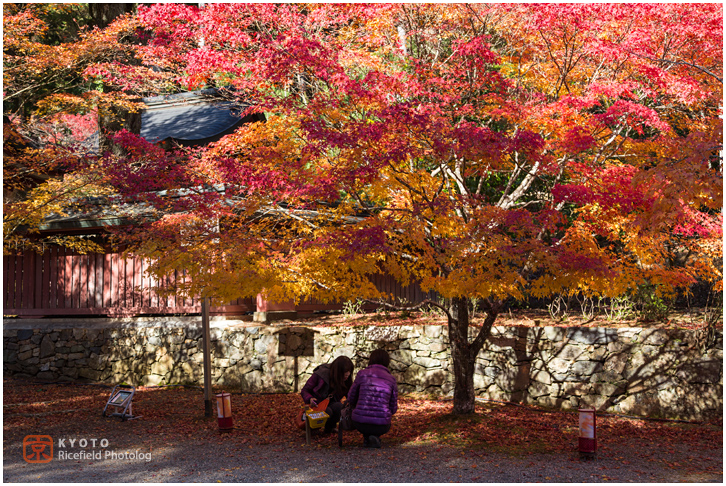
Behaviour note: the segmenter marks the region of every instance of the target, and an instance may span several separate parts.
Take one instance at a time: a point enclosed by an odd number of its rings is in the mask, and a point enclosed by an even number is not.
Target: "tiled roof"
[[[154,143],[170,140],[181,145],[203,145],[214,141],[231,132],[243,123],[251,121],[251,117],[242,118],[241,113],[247,106],[241,105],[215,97],[217,91],[213,89],[147,98],[142,100],[148,107],[142,112],[141,129],[140,134],[148,141]]]

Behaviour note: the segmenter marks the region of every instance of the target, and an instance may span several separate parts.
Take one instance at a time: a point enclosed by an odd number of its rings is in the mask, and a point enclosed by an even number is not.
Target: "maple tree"
[[[142,61],[175,76],[184,89],[224,85],[229,96],[254,104],[247,112],[265,112],[266,122],[249,124],[204,150],[164,152],[127,132],[117,134],[129,155],[104,159],[108,179],[124,198],[156,208],[157,219],[133,229],[134,250],[153,259],[151,270],[160,279],[172,269],[184,269],[191,278],[170,291],[229,299],[263,292],[272,300],[315,298],[322,300],[386,299],[369,278],[376,273],[390,273],[403,285],[418,281],[424,291],[434,290],[444,301],[429,301],[447,314],[455,383],[453,412],[473,413],[475,360],[507,300],[571,293],[614,298],[648,285],[659,295],[668,295],[702,278],[721,288],[722,188],[721,140],[722,60],[722,7],[713,4],[457,5],[210,4],[203,7],[169,4],[139,9],[138,20],[152,36],[137,52]],[[470,327],[469,299],[478,299],[487,316],[481,328]]]
[[[137,27],[131,16],[122,17],[105,29],[90,28],[86,7],[76,4],[3,4],[3,14],[4,148],[3,179],[4,199],[3,204],[4,252],[31,249],[42,251],[47,244],[60,244],[84,252],[101,249],[90,240],[66,235],[38,236],[38,229],[48,216],[55,214],[63,215],[81,208],[84,197],[108,195],[109,190],[95,164],[100,151],[108,148],[104,129],[99,134],[99,124],[109,127],[124,113],[138,111],[140,104],[134,100],[139,93],[123,92],[110,83],[104,84],[96,73],[110,65],[126,66],[127,73],[135,69],[151,71],[134,63],[133,42]],[[106,24],[112,14],[91,6],[102,24]],[[146,77],[145,86],[154,85],[157,92],[160,75]]]

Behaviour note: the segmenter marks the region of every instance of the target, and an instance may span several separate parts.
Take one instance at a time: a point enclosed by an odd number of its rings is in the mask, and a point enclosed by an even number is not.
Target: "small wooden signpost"
[[[121,417],[122,421],[138,418],[138,416],[133,416],[132,409],[132,400],[135,393],[135,387],[131,385],[119,384],[114,387],[112,391],[109,399],[102,413],[102,416],[114,416]],[[114,407],[115,412],[107,414],[108,407]]]

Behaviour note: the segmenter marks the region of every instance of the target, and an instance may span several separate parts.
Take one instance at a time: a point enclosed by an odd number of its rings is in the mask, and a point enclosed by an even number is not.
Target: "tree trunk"
[[[470,343],[468,337],[468,331],[470,322],[468,298],[452,298],[448,320],[449,336],[453,365],[454,381],[453,414],[469,414],[475,412],[475,400],[474,377],[476,359],[486,340],[490,334],[492,325],[498,314],[498,307],[489,306],[486,319],[476,338]]]
[[[106,28],[113,20],[126,13],[133,13],[136,9],[136,3],[89,3],[88,8],[89,14],[92,19],[94,25],[100,28]]]
[[[468,337],[469,317],[467,298],[452,298],[448,322],[454,376],[454,393],[453,414],[465,414],[474,413],[475,407],[475,396],[473,379],[474,373],[474,361],[470,357],[470,349]]]

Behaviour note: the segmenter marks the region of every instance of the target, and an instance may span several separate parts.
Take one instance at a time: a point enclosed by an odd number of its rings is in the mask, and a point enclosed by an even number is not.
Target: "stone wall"
[[[700,420],[722,415],[723,379],[723,340],[721,331],[708,342],[695,331],[624,328],[496,327],[476,363],[475,386],[478,396],[559,409],[572,409],[591,405],[602,411],[647,416]],[[342,354],[352,357],[357,370],[366,365],[369,352],[382,346],[392,354],[391,368],[401,391],[448,395],[453,391],[452,369],[445,326],[409,326],[303,327],[261,326],[234,320],[215,319],[211,320],[213,384],[249,392],[289,392],[301,388],[316,366]],[[146,385],[202,383],[202,335],[198,317],[122,319],[49,319],[4,321],[4,374],[54,381],[85,379],[108,383],[127,382]]]

